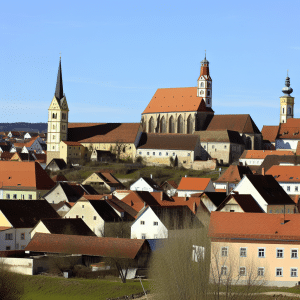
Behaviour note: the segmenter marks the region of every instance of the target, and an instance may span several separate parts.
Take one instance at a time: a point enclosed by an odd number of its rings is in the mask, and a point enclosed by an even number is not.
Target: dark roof
[[[175,181],[171,180],[167,180],[169,181],[164,181],[161,185],[160,187],[163,188],[163,186],[169,187],[168,186],[168,185],[175,189],[179,188],[178,187],[178,186]]]
[[[64,97],[63,88],[62,74],[61,65],[61,60],[60,58],[58,72],[57,76],[57,80],[55,92],[55,96],[59,103],[60,103],[60,100]]]
[[[63,181],[68,181],[64,175],[58,174],[60,175],[56,175],[52,177],[52,179],[54,182]]]
[[[99,194],[92,186],[88,184],[83,184],[85,185],[81,185],[89,195],[97,195]]]
[[[21,152],[17,153],[17,152],[13,154],[16,154],[20,157],[21,161],[35,161],[35,159],[31,153],[30,152],[28,153],[19,153]]]
[[[163,247],[164,247],[164,243],[168,240],[166,239],[147,239],[148,242],[150,246],[151,251],[154,251],[159,249]]]
[[[107,222],[121,221],[121,219],[115,211],[106,201],[100,200],[89,200],[89,201],[93,207],[104,221]]]
[[[9,152],[11,148],[11,146],[7,145],[1,145],[0,147],[3,151],[4,152]]]
[[[136,216],[138,212],[134,209],[128,205],[124,202],[118,199],[113,199],[115,198],[107,200],[106,200],[108,203],[112,203],[116,205],[121,208],[124,212],[128,213],[130,216],[134,217]]]
[[[57,211],[65,205],[69,208],[71,208],[71,207],[69,203],[64,201],[60,201],[59,203],[50,203],[50,204],[55,211]]]
[[[286,205],[294,205],[293,201],[288,195],[274,178],[272,175],[245,175],[256,189],[266,202],[270,205],[277,205],[275,204],[281,205],[285,204]]]
[[[237,183],[243,178],[244,174],[252,174],[252,172],[248,166],[232,165],[230,165],[226,171],[215,181],[218,182],[228,182]]]
[[[92,236],[96,236],[95,234],[86,224],[81,218],[73,218],[75,219],[68,218],[64,218],[62,219],[42,219],[41,221],[50,232],[52,234],[58,234],[77,235]]]
[[[224,142],[244,145],[244,142],[242,138],[239,133],[240,132],[229,130],[207,130],[205,131],[195,131],[194,134],[200,136],[200,141],[203,142]]]
[[[144,249],[150,249],[148,242],[146,240],[136,239],[115,238],[105,237],[105,238],[89,236],[67,235],[54,234],[36,233],[25,249],[27,251],[53,253],[67,253],[107,257],[122,258],[135,259],[140,252]]]
[[[213,203],[217,208],[222,202],[223,202],[226,197],[227,197],[226,192],[204,192],[201,196],[201,198],[206,195]]]
[[[151,178],[147,177],[141,177],[146,183],[154,189],[158,190],[162,190],[158,184]]]
[[[233,115],[215,115],[214,116],[209,125],[207,129],[208,131],[213,130],[211,131],[220,130],[229,130],[236,131],[240,133],[255,133],[259,134],[261,133],[252,119],[249,114]]]
[[[141,149],[154,149],[177,150],[195,150],[199,138],[197,135],[185,134],[175,134],[170,133],[166,134],[160,133],[142,133],[142,134],[138,148]]]
[[[18,228],[33,228],[37,224],[40,219],[45,218],[60,218],[56,212],[46,200],[0,200],[0,210],[12,225],[13,227]]]
[[[230,199],[234,198],[243,210],[245,212],[258,213],[262,213],[264,212],[262,209],[252,196],[253,195],[243,194],[244,195],[236,194],[230,194],[221,204],[217,209],[217,211],[219,211],[227,204]]]
[[[10,160],[11,158],[15,153],[11,153],[7,151],[3,151],[5,152],[0,153],[1,160]]]
[[[67,167],[67,166],[66,162],[62,159],[52,159],[50,163],[48,164],[46,168],[50,165],[54,164],[61,170]]]

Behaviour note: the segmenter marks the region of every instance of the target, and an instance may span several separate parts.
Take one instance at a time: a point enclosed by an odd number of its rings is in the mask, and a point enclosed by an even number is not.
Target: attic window
[[[11,177],[7,178],[10,179],[11,179]]]
[[[19,184],[21,183],[17,184],[19,186],[22,184]]]
[[[293,177],[288,178],[291,179],[293,179]]]

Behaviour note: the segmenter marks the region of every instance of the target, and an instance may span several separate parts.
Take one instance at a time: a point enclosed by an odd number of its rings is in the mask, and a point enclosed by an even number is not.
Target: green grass
[[[111,280],[93,279],[77,279],[54,278],[40,275],[38,276],[33,276],[19,275],[24,285],[24,294],[20,300],[41,300],[39,299],[48,300],[90,300],[95,299],[99,300],[117,297],[139,293],[143,291],[142,287],[139,281],[135,280],[129,280],[124,284],[118,279]],[[143,281],[144,288],[149,289],[149,281]]]

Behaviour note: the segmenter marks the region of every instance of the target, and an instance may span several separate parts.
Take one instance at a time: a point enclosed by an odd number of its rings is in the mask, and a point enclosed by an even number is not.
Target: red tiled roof
[[[182,190],[200,191],[204,191],[208,185],[211,180],[210,178],[200,178],[186,177],[182,177],[177,190],[179,191]]]
[[[266,172],[264,173],[267,175],[271,175],[279,182],[300,182],[300,166],[288,166],[278,165],[274,165]]]
[[[291,155],[291,156],[295,155],[293,151],[286,150],[244,150],[244,151],[240,157],[240,159],[263,159],[268,155],[282,155],[280,156],[287,155]]]
[[[162,112],[160,113],[167,112],[191,112],[202,111],[213,112],[211,108],[206,107],[204,101],[202,97],[197,97],[197,87],[187,87],[183,88],[161,88],[157,90],[150,102],[142,114],[153,113]]]
[[[56,253],[60,253],[79,254],[96,256],[120,258],[134,259],[141,250],[147,244],[147,240],[133,239],[115,238],[105,237],[105,238],[90,236],[67,235],[61,234],[54,234],[36,233],[25,249],[25,251]]]
[[[264,125],[261,132],[263,137],[263,140],[270,141],[268,142],[274,143],[276,139],[279,130],[279,126],[266,126]]]
[[[226,182],[237,183],[242,179],[244,174],[252,174],[251,170],[246,166],[230,165],[228,168],[215,182]]]
[[[66,145],[71,146],[82,146],[82,144],[78,142],[74,141],[63,141]]]
[[[215,192],[222,192],[220,193],[226,192],[226,189],[215,189]]]
[[[299,140],[300,138],[300,118],[290,118],[288,119],[287,119],[286,123],[281,123],[277,137],[277,138],[282,139],[294,139]]]
[[[285,239],[291,239],[300,240],[300,233],[299,229],[300,225],[300,214],[291,214],[285,215],[285,222],[283,225],[284,218],[283,214],[250,213],[249,213],[213,212],[211,214],[209,228],[209,236],[212,238],[246,238],[259,240],[272,239],[278,240]]]

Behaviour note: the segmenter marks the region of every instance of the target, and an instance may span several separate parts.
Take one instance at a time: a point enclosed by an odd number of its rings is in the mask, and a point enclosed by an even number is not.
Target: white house
[[[177,190],[178,192],[178,196],[181,197],[189,197],[193,194],[204,192],[215,192],[215,191],[211,178],[199,178],[187,177],[183,177],[180,182]]]
[[[142,177],[140,178],[130,186],[130,190],[133,191],[142,191],[155,192],[162,191],[162,190],[158,184],[151,178],[146,177]]]

